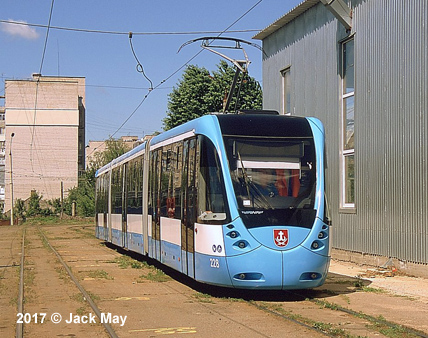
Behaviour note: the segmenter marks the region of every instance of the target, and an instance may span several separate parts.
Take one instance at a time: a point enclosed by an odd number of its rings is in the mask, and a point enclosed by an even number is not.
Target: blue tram
[[[318,287],[324,283],[330,260],[330,228],[324,190],[324,129],[319,119],[250,112],[239,114],[212,114],[201,117],[158,135],[99,169],[96,174],[96,236],[101,239],[150,257],[200,282],[229,287],[252,289],[297,289]]]

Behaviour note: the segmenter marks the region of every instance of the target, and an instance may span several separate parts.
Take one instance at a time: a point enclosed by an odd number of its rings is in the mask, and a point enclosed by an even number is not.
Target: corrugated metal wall
[[[356,214],[342,213],[339,208],[340,176],[340,46],[339,41],[347,36],[344,29],[322,4],[316,5],[276,32],[263,40],[263,46],[268,55],[263,63],[264,108],[281,110],[281,70],[291,65],[292,90],[291,101],[295,115],[316,116],[322,120],[326,127],[328,164],[327,175],[328,191],[334,226],[334,247],[347,250],[391,257],[410,262],[428,263],[428,47],[428,2],[424,0],[403,1],[399,0],[356,0],[351,2],[353,10],[353,29],[355,45],[355,182]]]

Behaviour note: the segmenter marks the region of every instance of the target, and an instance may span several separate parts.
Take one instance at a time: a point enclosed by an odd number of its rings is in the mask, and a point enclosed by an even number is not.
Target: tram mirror
[[[218,221],[225,220],[226,218],[226,213],[216,213],[209,211],[205,211],[197,218],[201,221]]]

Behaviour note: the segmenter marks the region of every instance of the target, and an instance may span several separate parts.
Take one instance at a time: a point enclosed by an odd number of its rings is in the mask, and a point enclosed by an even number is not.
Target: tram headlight
[[[242,241],[241,240],[238,244],[238,247],[242,249],[244,249],[246,246],[246,242]]]
[[[322,232],[321,231],[318,235],[318,239],[320,239],[324,238],[324,233]]]
[[[233,244],[233,248],[236,250],[247,250],[251,247],[249,243],[245,240],[241,240],[243,239],[239,240],[234,243]]]
[[[318,249],[320,245],[319,244],[318,242],[314,241],[312,244],[312,248],[316,250],[317,249]]]
[[[231,231],[229,234],[230,237],[233,238],[233,239],[238,237],[240,235],[235,231]]]

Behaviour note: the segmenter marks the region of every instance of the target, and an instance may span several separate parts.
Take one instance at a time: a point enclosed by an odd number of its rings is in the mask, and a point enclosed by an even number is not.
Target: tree
[[[83,191],[84,190],[89,189],[95,190],[95,174],[97,170],[129,150],[128,146],[120,139],[114,139],[111,137],[105,141],[106,147],[105,151],[94,153],[84,173],[80,176],[79,181],[79,185],[89,184],[89,187],[84,187]]]
[[[211,112],[218,112],[223,110],[223,102],[231,86],[235,72],[235,68],[222,60],[212,75],[204,68],[193,65],[188,66],[184,72],[182,78],[169,95],[167,116],[163,121],[165,131],[193,119],[202,116]],[[230,111],[237,109],[261,109],[262,105],[262,91],[259,83],[247,74],[241,74],[230,105]],[[238,90],[240,93],[238,103],[236,99]],[[238,84],[242,82],[241,86]]]
[[[30,197],[28,201],[28,205],[27,216],[29,217],[33,216],[40,215],[42,211],[42,209],[40,205],[40,202],[43,196],[38,194],[35,190],[32,190],[31,193]]]
[[[106,145],[106,149],[102,152],[95,153],[92,160],[79,178],[78,186],[73,188],[68,191],[68,196],[64,203],[64,213],[71,215],[72,207],[72,203],[76,202],[76,211],[77,215],[87,217],[95,215],[95,174],[97,170],[129,150],[126,144],[121,140],[116,140],[110,137],[109,139],[105,141]]]

